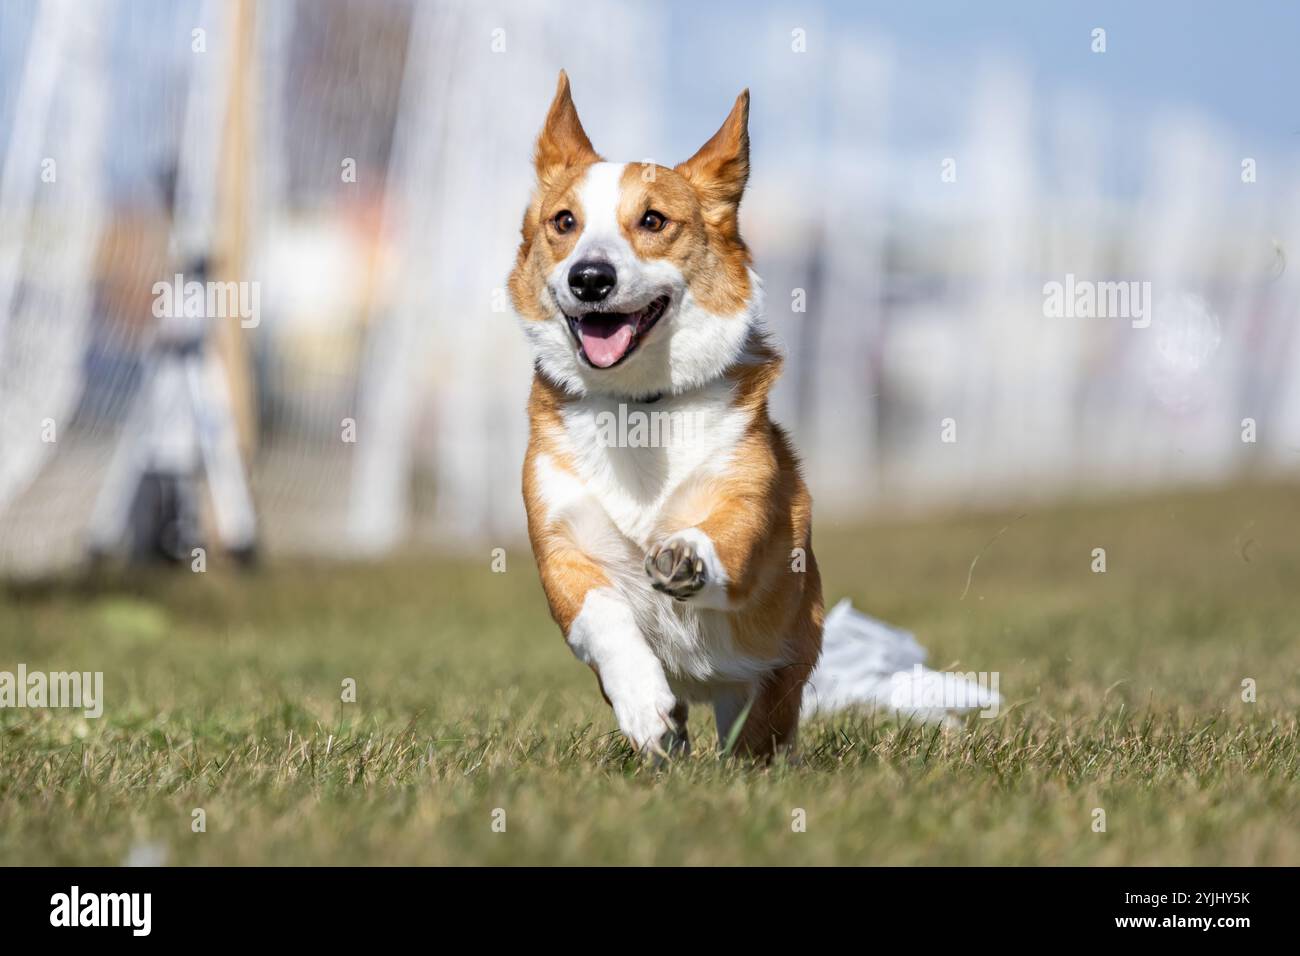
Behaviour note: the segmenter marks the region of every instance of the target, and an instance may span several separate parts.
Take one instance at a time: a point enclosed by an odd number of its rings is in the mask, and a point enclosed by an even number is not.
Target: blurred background
[[[531,182],[530,152],[562,66],[593,144],[610,159],[681,162],[715,131],[741,88],[752,89],[753,173],[741,220],[767,291],[767,320],[789,356],[773,409],[801,447],[822,524],[888,512],[987,507],[1296,473],[1300,466],[1300,134],[1299,7],[1192,3],[502,3],[393,0],[5,0],[0,22],[0,575],[24,576],[73,567],[91,553],[126,548],[184,559],[216,534],[232,551],[367,557],[407,548],[478,551],[523,533],[519,487],[531,362],[503,292]],[[1048,315],[1043,286],[1065,281],[1151,283],[1151,322]],[[256,316],[157,317],[154,285],[178,274],[255,288]]]

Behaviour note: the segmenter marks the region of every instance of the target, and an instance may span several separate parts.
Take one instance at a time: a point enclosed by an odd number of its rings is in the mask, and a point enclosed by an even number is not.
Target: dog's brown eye
[[[576,225],[576,219],[570,211],[564,210],[557,213],[552,217],[552,221],[555,228],[559,233],[564,234],[570,232]]]
[[[662,214],[654,210],[648,210],[643,216],[640,223],[641,227],[653,232],[658,232],[662,230],[667,223],[667,218]]]

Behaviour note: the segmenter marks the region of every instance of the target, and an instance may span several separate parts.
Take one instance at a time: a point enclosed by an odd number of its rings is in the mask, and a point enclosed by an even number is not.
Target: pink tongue
[[[592,364],[600,368],[608,368],[620,360],[627,352],[632,342],[633,328],[631,322],[613,323],[584,323],[580,327],[580,336],[585,354]]]

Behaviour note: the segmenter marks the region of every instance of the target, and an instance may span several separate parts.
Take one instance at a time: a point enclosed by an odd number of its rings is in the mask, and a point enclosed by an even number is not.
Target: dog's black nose
[[[616,284],[617,274],[612,264],[602,261],[588,260],[576,263],[570,270],[568,281],[573,294],[582,302],[597,302],[605,299]]]

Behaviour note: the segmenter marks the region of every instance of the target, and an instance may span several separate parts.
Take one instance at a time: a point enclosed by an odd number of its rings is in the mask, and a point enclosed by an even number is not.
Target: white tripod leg
[[[149,462],[147,435],[151,418],[149,406],[154,394],[154,364],[150,360],[119,433],[116,446],[90,518],[87,536],[87,545],[92,554],[105,554],[117,549],[125,539],[134,499]]]
[[[248,552],[256,545],[256,516],[239,449],[227,383],[219,362],[203,353],[196,352],[186,357],[186,371],[191,405],[196,423],[200,450],[213,505],[218,537],[225,547],[233,551]]]

